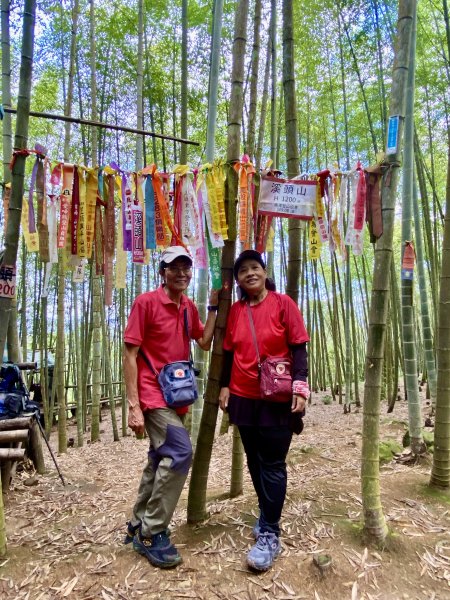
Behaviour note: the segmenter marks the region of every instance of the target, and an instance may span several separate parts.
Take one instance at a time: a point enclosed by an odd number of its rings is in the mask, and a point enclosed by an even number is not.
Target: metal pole
[[[59,476],[62,482],[63,486],[65,486],[65,482],[57,463],[55,457],[47,439],[38,415],[34,412],[34,417],[35,417],[43,438],[46,444],[54,463]]]

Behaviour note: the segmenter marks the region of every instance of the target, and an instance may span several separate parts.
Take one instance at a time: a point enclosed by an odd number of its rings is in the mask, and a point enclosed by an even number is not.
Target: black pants
[[[257,496],[260,510],[260,526],[262,532],[269,531],[279,535],[280,530],[279,523],[286,495],[287,479],[286,458],[292,438],[292,432],[289,426],[239,426],[239,430],[247,458],[248,467]]]

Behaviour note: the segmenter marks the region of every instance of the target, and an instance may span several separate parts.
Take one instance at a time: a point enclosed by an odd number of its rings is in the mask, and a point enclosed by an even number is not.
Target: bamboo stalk
[[[0,461],[5,460],[14,460],[23,459],[25,454],[25,449],[23,448],[0,448]]]
[[[35,111],[30,111],[28,116],[32,117],[55,120],[101,128],[123,131],[140,135],[149,136],[156,138],[174,141],[184,144],[199,146],[200,144],[197,142],[163,134],[159,134],[152,132],[140,129],[116,125],[106,123],[98,121],[62,115],[56,115],[51,113],[47,113]],[[17,110],[15,109],[4,107],[5,113],[17,114]]]
[[[0,422],[0,432],[5,431],[29,428],[31,427],[32,417],[21,417],[13,419],[7,419]]]
[[[29,431],[28,429],[12,429],[5,431],[0,431],[0,443],[7,443],[17,441],[24,441],[28,439]]]

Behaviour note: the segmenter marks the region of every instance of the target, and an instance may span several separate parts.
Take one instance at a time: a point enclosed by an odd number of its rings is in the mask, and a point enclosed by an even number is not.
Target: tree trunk
[[[28,130],[33,58],[36,0],[25,0],[24,5],[22,35],[22,46],[20,71],[15,140],[14,145],[16,150],[26,149],[28,140]],[[12,173],[12,184],[7,227],[5,234],[5,249],[1,265],[5,267],[10,267],[15,275],[19,240],[21,213],[23,198],[25,169],[26,155],[16,155]],[[11,297],[0,297],[0,356],[3,356],[11,309]]]
[[[11,79],[10,40],[10,0],[1,0],[1,40],[2,62],[2,85],[1,102],[5,108],[11,108]],[[11,182],[11,174],[9,166],[12,152],[12,119],[11,114],[5,112],[3,119],[2,126],[3,154],[3,180],[5,184]],[[5,187],[2,192],[5,193]]]
[[[363,421],[362,462],[361,468],[364,529],[370,541],[382,542],[387,534],[387,528],[381,504],[379,480],[379,453],[378,449],[380,402],[386,325],[389,299],[389,282],[394,224],[396,195],[403,126],[403,119],[399,118],[396,153],[387,155],[387,171],[383,177],[382,200],[383,234],[378,240],[375,246],[375,260],[369,322],[369,331],[366,355]],[[413,19],[416,12],[416,0],[399,0],[398,34],[393,71],[391,93],[390,116],[404,115],[406,87],[409,64],[409,51]]]
[[[297,107],[295,84],[294,51],[294,33],[293,0],[283,0],[283,80],[285,111],[286,145],[286,157],[288,177],[298,176],[299,170]],[[286,292],[297,304],[299,295],[299,284],[301,256],[300,258],[301,238],[300,234],[301,222],[297,219],[289,219],[288,227],[289,243]]]
[[[228,238],[223,249],[221,267],[223,284],[216,323],[211,361],[197,446],[193,464],[189,490],[188,509],[188,522],[197,522],[206,518],[206,498],[207,480],[218,410],[218,399],[220,388],[220,377],[222,365],[222,347],[227,316],[230,307],[233,281],[232,267],[234,262],[236,231],[235,203],[237,195],[237,175],[231,165],[228,169],[225,196],[225,210],[228,217]],[[247,30],[248,0],[238,0],[235,17],[231,83],[232,85],[229,112],[227,154],[227,161],[230,165],[239,160],[241,125],[243,101],[244,64]]]
[[[258,86],[259,61],[260,47],[261,6],[261,0],[255,0],[254,17],[253,43],[251,63],[250,84],[250,95],[247,140],[247,146],[246,150],[251,160],[255,157],[255,138],[256,122],[257,108]]]
[[[418,370],[417,361],[417,345],[413,309],[413,278],[406,278],[402,269],[401,289],[402,307],[402,336],[404,360],[405,390],[408,400],[409,430],[411,441],[411,450],[414,455],[424,454],[427,450],[422,435],[422,418],[417,377]],[[412,240],[412,229],[411,225],[412,213],[414,166],[414,98],[415,76],[416,23],[414,17],[411,34],[409,65],[406,95],[406,105],[404,131],[404,146],[402,192],[402,260],[407,244]]]
[[[450,484],[450,324],[448,316],[448,307],[450,303],[450,128],[448,128],[448,138],[449,142],[447,172],[446,201],[446,208],[442,256],[440,284],[439,311],[437,349],[437,393],[434,438],[434,445],[433,462],[430,485],[437,488],[448,488]],[[449,15],[447,1],[444,0],[444,14],[446,29],[447,45],[450,54],[450,36]]]
[[[67,415],[64,379],[65,355],[64,307],[65,283],[65,277],[64,262],[61,255],[58,266],[58,298],[57,321],[57,332],[55,361],[53,385],[56,386],[58,405],[58,452],[63,453],[67,451]],[[51,268],[51,264],[47,263],[47,268]]]
[[[180,111],[180,137],[187,140],[187,125],[188,121],[187,114],[188,86],[188,4],[188,0],[182,0],[181,5],[182,10],[181,21],[182,30],[181,49],[181,91],[180,98],[181,102]],[[180,155],[180,164],[185,165],[188,159],[187,154],[188,146],[185,144],[181,144]]]
[[[271,38],[271,118],[270,141],[270,156],[273,161],[276,168],[278,168],[277,151],[278,124],[277,115],[277,4],[276,0],[271,0],[271,20],[269,34]]]
[[[143,0],[138,0],[138,39],[137,62],[137,128],[143,130],[144,126],[143,119]],[[144,137],[139,135],[136,138],[136,160],[135,167],[137,172],[143,168],[143,153]],[[136,297],[142,293],[142,277],[143,266],[139,264],[133,264],[135,276],[135,285],[134,292]],[[136,196],[137,198],[137,189]]]
[[[112,382],[112,374],[110,354],[111,342],[109,335],[109,331],[106,325],[106,319],[104,303],[101,301],[101,315],[102,337],[102,345],[105,368],[106,392],[109,398],[110,413],[112,425],[113,437],[114,441],[119,441],[118,429],[115,412],[115,397]]]
[[[215,0],[212,28],[211,54],[208,99],[208,108],[206,150],[206,159],[207,163],[213,163],[215,154],[215,138],[217,114],[217,106],[220,58],[221,36],[223,9],[223,0]],[[196,344],[194,355],[196,365],[201,371],[199,398],[193,408],[191,434],[194,447],[196,446],[204,401],[204,393],[206,377],[206,353]],[[200,316],[203,321],[206,317],[208,274],[206,269],[198,269],[198,287],[197,302]]]

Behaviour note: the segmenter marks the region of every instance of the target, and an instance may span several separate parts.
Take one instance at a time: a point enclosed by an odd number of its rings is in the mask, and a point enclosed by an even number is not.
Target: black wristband
[[[219,307],[218,305],[209,305],[208,304],[207,309],[210,313],[212,311],[217,312]]]

